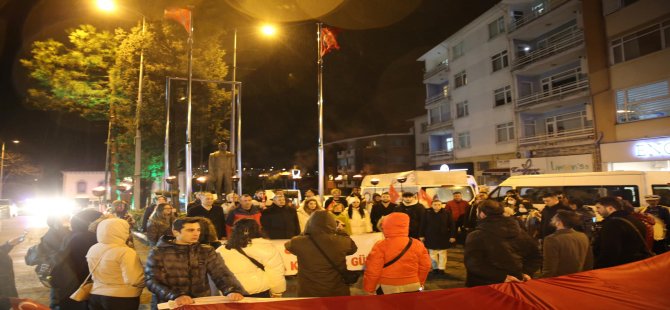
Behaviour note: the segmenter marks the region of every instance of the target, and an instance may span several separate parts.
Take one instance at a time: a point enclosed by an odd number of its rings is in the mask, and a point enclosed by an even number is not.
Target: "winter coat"
[[[255,259],[264,266],[265,272],[254,264],[246,257],[235,249],[228,249],[224,246],[218,248],[216,252],[221,255],[226,265],[249,294],[254,294],[270,290],[271,293],[278,294],[283,293],[286,289],[286,282],[284,276],[285,270],[282,258],[278,250],[274,246],[270,240],[259,238],[251,239],[251,243],[242,249],[247,255]]]
[[[342,232],[337,231],[335,218],[327,211],[316,211],[307,222],[304,234],[294,237],[289,241],[285,243],[285,249],[297,256],[299,268],[297,276],[298,280],[298,297],[350,296],[349,286],[344,283],[341,275],[328,261],[315,246],[310,238],[314,240],[330,259],[343,273],[346,269],[346,256],[354,254],[357,250],[357,246],[353,240]]]
[[[345,196],[341,196],[337,199],[336,199],[333,197],[328,198],[324,203],[323,208],[326,210],[332,210],[333,206],[334,206],[334,202],[340,202],[344,207],[348,206],[348,203]]]
[[[407,245],[409,241],[409,228],[410,220],[407,215],[399,213],[393,213],[385,217],[382,223],[382,228],[385,239],[380,241],[375,244],[366,259],[364,276],[363,289],[368,292],[374,292],[379,284],[392,285],[403,285],[415,283],[419,283],[423,286],[431,267],[431,260],[427,250],[421,241],[414,239],[411,246],[401,258],[388,267],[384,268],[383,265],[398,256]]]
[[[544,207],[541,212],[541,218],[542,220],[540,226],[540,238],[544,239],[543,238],[555,232],[556,228],[551,224],[551,219],[557,214],[558,210],[562,210],[573,211],[569,207],[565,206],[559,202],[559,203],[551,207],[547,206]]]
[[[191,297],[201,297],[210,296],[210,288],[207,275],[209,275],[221,292],[225,295],[234,292],[245,294],[247,293],[235,277],[226,266],[220,255],[216,253],[213,247],[203,244],[180,245],[175,243],[175,237],[163,236],[155,247],[151,249],[147,259],[145,268],[147,287],[152,293],[156,294],[158,303],[167,302],[185,294]]]
[[[157,204],[152,204],[146,208],[144,212],[142,217],[141,230],[142,232],[146,232],[148,227],[149,219],[156,208],[157,206]]]
[[[349,222],[351,229],[351,234],[354,235],[363,234],[372,232],[372,226],[370,216],[366,209],[362,209],[364,213],[364,217],[362,217],[358,210],[349,207],[344,213],[348,216],[350,212],[352,214],[349,218]]]
[[[266,232],[270,239],[289,239],[301,233],[297,214],[295,209],[286,206],[281,207],[273,203],[273,204],[261,212],[261,225],[264,231]]]
[[[616,266],[648,258],[650,254],[643,239],[645,238],[646,232],[645,226],[636,218],[626,211],[616,211],[605,218],[602,222],[602,226],[594,241],[594,268],[603,268]],[[635,231],[629,224],[622,220],[614,218],[624,218],[633,224],[638,232]]]
[[[428,209],[426,212],[424,230],[422,234],[424,237],[424,243],[427,249],[447,249],[451,247],[450,238],[455,238],[456,234],[456,228],[450,212],[445,209],[440,209],[437,213],[432,209]]]
[[[235,222],[241,219],[245,219],[247,218],[255,220],[261,226],[261,214],[260,209],[256,206],[252,205],[250,209],[246,210],[241,207],[239,207],[229,212],[226,218],[226,230],[227,236],[230,236],[232,232],[232,228]]]
[[[544,239],[543,244],[543,259],[542,277],[553,277],[565,275],[593,269],[593,255],[590,244],[590,240],[584,233],[578,232],[573,229],[562,229],[555,232]]]
[[[301,233],[304,232],[305,226],[311,215],[314,212],[321,209],[320,207],[316,207],[318,208],[310,214],[309,214],[305,211],[304,206],[300,206],[297,210],[297,214]]]
[[[7,240],[0,248],[0,296],[5,297],[18,297],[17,289],[15,283],[15,277],[13,267],[13,262],[10,256],[9,257],[9,252],[13,249],[14,245],[11,245]]]
[[[522,230],[515,219],[501,215],[490,215],[483,219],[480,219],[476,230],[468,234],[465,244],[464,259],[467,274],[466,279],[466,287],[499,283],[503,283],[508,274],[522,280],[524,274],[531,275],[538,270],[542,262],[542,257],[538,247],[538,243]]]
[[[171,236],[172,234],[172,227],[171,223],[167,223],[166,221],[155,220],[150,218],[147,227],[146,232],[146,236],[151,246],[155,246],[159,240],[162,235]]]
[[[381,202],[373,204],[370,213],[370,217],[374,232],[379,232],[377,225],[379,221],[382,217],[387,215],[393,212],[397,208],[397,204],[390,202],[388,206],[384,207],[384,205]]]
[[[351,225],[350,220],[346,212],[342,212],[338,214],[333,213],[329,211],[331,215],[336,219],[334,220],[341,222],[345,228],[340,229],[348,235],[351,235],[352,233]]]
[[[408,215],[410,219],[409,228],[409,236],[417,239],[423,236],[420,234],[423,230],[423,225],[425,214],[426,208],[421,204],[417,202],[415,204],[407,206],[402,203],[397,206],[394,212],[400,212],[404,213]]]
[[[139,297],[144,286],[144,275],[139,257],[134,249],[127,246],[126,241],[129,237],[129,224],[126,220],[113,218],[104,220],[99,224],[96,233],[98,243],[92,246],[89,250],[86,256],[88,264],[89,270],[93,270],[92,276],[94,282],[91,294],[113,297]]]
[[[463,220],[462,216],[466,214],[466,210],[469,205],[468,201],[462,200],[458,201],[454,200],[450,200],[445,205],[445,209],[451,212],[453,220],[455,221],[457,227],[461,227],[463,224]]]
[[[207,218],[213,223],[216,229],[218,239],[221,239],[226,236],[225,219],[223,208],[219,205],[213,205],[209,211],[199,204],[188,209],[187,214],[188,217],[195,217],[199,216]]]

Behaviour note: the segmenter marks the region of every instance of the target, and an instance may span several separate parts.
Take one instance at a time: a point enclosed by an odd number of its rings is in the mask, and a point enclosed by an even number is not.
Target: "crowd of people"
[[[139,296],[145,287],[153,294],[152,309],[159,303],[171,301],[177,306],[190,304],[198,297],[221,295],[234,302],[248,297],[280,298],[286,290],[285,270],[280,251],[272,244],[271,239],[286,239],[285,250],[296,255],[299,267],[297,277],[299,297],[349,296],[351,286],[363,274],[362,287],[367,294],[386,294],[421,291],[430,273],[447,274],[447,250],[460,243],[464,249],[465,285],[469,287],[497,283],[526,281],[536,277],[552,277],[633,262],[667,251],[668,245],[663,226],[670,222],[667,209],[658,204],[659,197],[654,195],[644,197],[648,205],[637,208],[619,197],[601,197],[594,208],[605,219],[596,225],[594,212],[580,201],[558,193],[547,193],[541,197],[545,205],[541,212],[512,189],[501,202],[489,199],[485,193],[480,193],[469,203],[460,192],[453,192],[451,201],[441,201],[436,197],[426,203],[419,202],[416,193],[404,192],[396,205],[388,192],[373,195],[369,202],[356,190],[345,198],[339,189],[333,189],[331,198],[323,202],[312,189],[301,203],[288,203],[283,191],[277,191],[271,199],[266,199],[263,191],[250,195],[228,195],[225,201],[216,200],[210,192],[200,192],[188,206],[184,217],[165,197],[158,196],[155,204],[147,207],[141,223],[136,223],[128,213],[128,203],[116,200],[106,212],[83,210],[71,218],[57,217],[49,218],[49,228],[27,263],[41,270],[43,265],[50,266],[48,281],[51,291],[51,309],[136,309],[139,305]],[[358,248],[351,236],[382,231],[384,238],[375,244],[366,257],[364,272],[347,271],[346,256],[356,253]],[[151,248],[144,266],[135,251],[131,230],[135,225],[138,230],[144,230]],[[90,273],[93,280],[91,296],[87,301],[75,301],[69,298]],[[0,248],[0,262],[19,240],[13,239]],[[17,296],[15,289],[3,289],[2,296]]]

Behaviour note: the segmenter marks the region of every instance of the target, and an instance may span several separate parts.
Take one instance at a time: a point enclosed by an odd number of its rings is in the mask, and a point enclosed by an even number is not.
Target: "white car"
[[[10,218],[18,216],[18,208],[16,204],[12,201],[8,199],[0,199],[0,218]]]

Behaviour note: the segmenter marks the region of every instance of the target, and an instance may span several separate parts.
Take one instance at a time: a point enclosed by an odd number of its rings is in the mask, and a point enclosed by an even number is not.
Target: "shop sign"
[[[634,156],[640,158],[663,158],[670,157],[670,139],[659,139],[655,140],[645,140],[634,143]]]
[[[529,175],[551,173],[563,173],[586,172],[593,172],[592,154],[585,154],[583,155],[578,155],[551,157],[532,158],[522,159],[514,159],[510,160],[510,169],[511,175]]]

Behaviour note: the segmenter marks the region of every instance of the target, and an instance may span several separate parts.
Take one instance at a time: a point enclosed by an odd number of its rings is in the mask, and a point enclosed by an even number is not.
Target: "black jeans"
[[[267,290],[265,291],[253,294],[247,295],[245,295],[245,297],[249,297],[266,298],[270,298],[271,296],[270,290]]]
[[[139,308],[140,300],[139,296],[137,297],[116,297],[104,296],[92,294],[90,297],[88,304],[89,304],[89,310],[119,310],[121,309],[126,310],[137,309]]]

